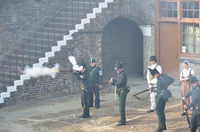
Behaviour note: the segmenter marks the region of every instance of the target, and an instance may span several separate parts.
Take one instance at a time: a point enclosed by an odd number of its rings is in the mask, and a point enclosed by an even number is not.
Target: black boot
[[[147,111],[147,113],[155,112],[153,111],[155,110],[151,110]]]
[[[155,131],[156,132],[163,132],[163,130],[164,129],[160,128]]]
[[[79,117],[81,118],[88,118],[88,115],[84,115],[84,114]]]
[[[126,125],[126,123],[119,122],[117,125],[118,126]]]
[[[186,112],[184,112],[180,115],[183,116],[187,115],[186,114]]]

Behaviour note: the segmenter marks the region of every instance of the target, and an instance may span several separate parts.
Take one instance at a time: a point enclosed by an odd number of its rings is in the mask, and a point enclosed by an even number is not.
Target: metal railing
[[[85,18],[87,13],[91,13],[92,12],[92,8],[97,7],[97,2],[103,2],[103,0],[70,0],[59,10],[40,27],[24,41],[14,50],[0,62],[0,72],[1,76],[0,81],[0,92],[6,92],[6,87],[11,86],[12,86],[14,82],[12,81],[17,80],[18,80],[20,76],[18,75],[20,74],[17,69],[18,66],[22,68],[22,69],[27,65],[31,66],[33,64],[38,62],[38,58],[44,57],[45,53],[49,51],[52,46],[55,46],[58,40],[62,40],[62,36],[67,35],[69,31],[70,30],[74,28],[75,24],[79,24],[80,23],[82,18]]]

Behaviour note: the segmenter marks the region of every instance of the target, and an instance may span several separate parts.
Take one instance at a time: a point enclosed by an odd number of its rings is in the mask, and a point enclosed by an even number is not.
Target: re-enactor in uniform
[[[157,93],[156,102],[157,104],[156,113],[158,117],[158,127],[156,131],[154,132],[163,132],[163,130],[166,130],[166,125],[165,120],[166,122],[164,110],[165,108],[166,101],[168,101],[168,92],[167,88],[170,84],[174,82],[174,79],[169,76],[165,74],[160,74],[155,67],[152,71],[152,69],[149,69],[151,73],[154,77],[158,79],[157,82],[157,89],[154,89],[153,92]],[[152,90],[150,87],[149,90]]]
[[[200,132],[200,84],[199,86],[198,81],[196,77],[197,76],[193,76],[190,83],[191,83],[193,87],[191,91],[190,91],[181,99],[185,100],[191,96],[192,96],[192,102],[187,105],[188,104],[184,104],[184,109],[188,109],[193,108],[192,115],[190,122],[190,132],[196,132],[197,126]]]
[[[154,78],[149,71],[150,70],[147,70],[147,74],[146,78],[147,76],[147,81],[150,89],[152,87],[157,87],[157,78]],[[160,74],[162,73],[162,69],[160,65],[157,65],[157,61],[156,56],[150,56],[150,61],[151,65],[147,68],[154,69],[155,67]],[[147,113],[154,112],[154,111],[156,107],[156,93],[154,92],[150,92],[150,99],[151,107],[149,111],[147,111]]]
[[[89,86],[89,81],[88,77],[89,79],[89,74],[87,70],[86,69],[86,64],[84,62],[83,60],[82,63],[83,69],[79,72],[77,74],[77,71],[73,71],[77,77],[77,79],[82,81],[81,90],[81,102],[83,110],[83,115],[79,117],[82,118],[88,118],[89,116],[89,108],[88,99],[89,89],[90,91]]]
[[[117,61],[115,65],[115,68],[114,68],[117,72],[118,73],[117,78],[118,79],[110,78],[112,79],[108,81],[110,85],[111,84],[116,86],[116,92],[118,95],[119,106],[119,110],[121,117],[118,124],[116,125],[118,126],[125,125],[126,123],[125,111],[126,99],[128,92],[128,90],[126,86],[127,84],[127,76],[124,72],[123,67],[123,65],[121,61]]]
[[[90,85],[90,89],[91,89],[89,93],[89,107],[93,107],[93,92],[95,95],[95,105],[97,109],[100,107],[100,101],[99,92],[99,88],[101,88],[101,85],[97,85],[97,84],[102,83],[103,78],[102,73],[102,72],[101,68],[96,65],[97,62],[96,61],[94,58],[91,58],[90,63],[90,67],[88,67],[88,70],[90,75],[90,79],[89,83]]]

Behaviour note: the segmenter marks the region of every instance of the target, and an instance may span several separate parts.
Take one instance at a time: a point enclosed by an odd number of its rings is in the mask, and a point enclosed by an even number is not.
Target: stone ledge
[[[200,58],[193,58],[185,57],[181,57],[177,60],[180,62],[184,62],[182,61],[187,60],[191,63],[200,64]]]

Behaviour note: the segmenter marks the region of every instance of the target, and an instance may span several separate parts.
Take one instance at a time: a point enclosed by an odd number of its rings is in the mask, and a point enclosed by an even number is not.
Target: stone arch
[[[143,63],[143,77],[146,78],[147,66],[148,68],[149,62],[149,58],[151,55],[155,55],[155,45],[154,28],[155,30],[154,24],[155,26],[154,19],[154,11],[153,4],[154,6],[154,1],[150,1],[146,0],[142,1],[134,0],[128,1],[130,0],[126,0],[120,1],[122,0],[117,0],[113,3],[109,4],[109,8],[106,8],[102,13],[98,14],[97,15],[96,19],[92,20],[90,25],[88,25],[88,31],[95,31],[101,34],[95,35],[98,40],[97,42],[93,42],[93,44],[96,48],[98,45],[98,52],[95,53],[94,56],[98,60],[98,65],[104,69],[105,67],[103,63],[102,62],[103,60],[102,55],[104,54],[102,51],[103,42],[103,38],[105,27],[111,22],[117,18],[121,17],[126,18],[137,24],[137,26],[141,28],[143,34],[143,59],[142,57]],[[147,29],[148,27],[148,32],[150,32],[150,35],[145,35],[145,31],[144,33],[143,31]]]
[[[98,22],[100,26],[100,30],[103,30],[106,25],[108,25],[108,23],[109,23],[115,19],[119,17],[123,17],[128,19],[132,21],[138,25],[138,26],[141,25],[145,25],[147,24],[146,20],[142,20],[141,18],[137,17],[137,15],[133,14],[135,15],[131,14],[133,15],[127,15],[127,13],[119,13],[121,14],[117,13],[113,13],[115,14],[109,14],[111,15],[107,16],[105,14],[103,15],[101,14],[104,19],[98,19],[97,24]]]
[[[105,31],[102,35],[102,67],[104,75],[108,75],[115,71],[113,69],[115,62],[115,61],[120,60],[124,63],[124,68],[127,72],[128,73],[132,73],[143,74],[143,36],[142,32],[136,23],[125,17],[120,16],[114,19],[110,22],[104,27],[104,31]]]

